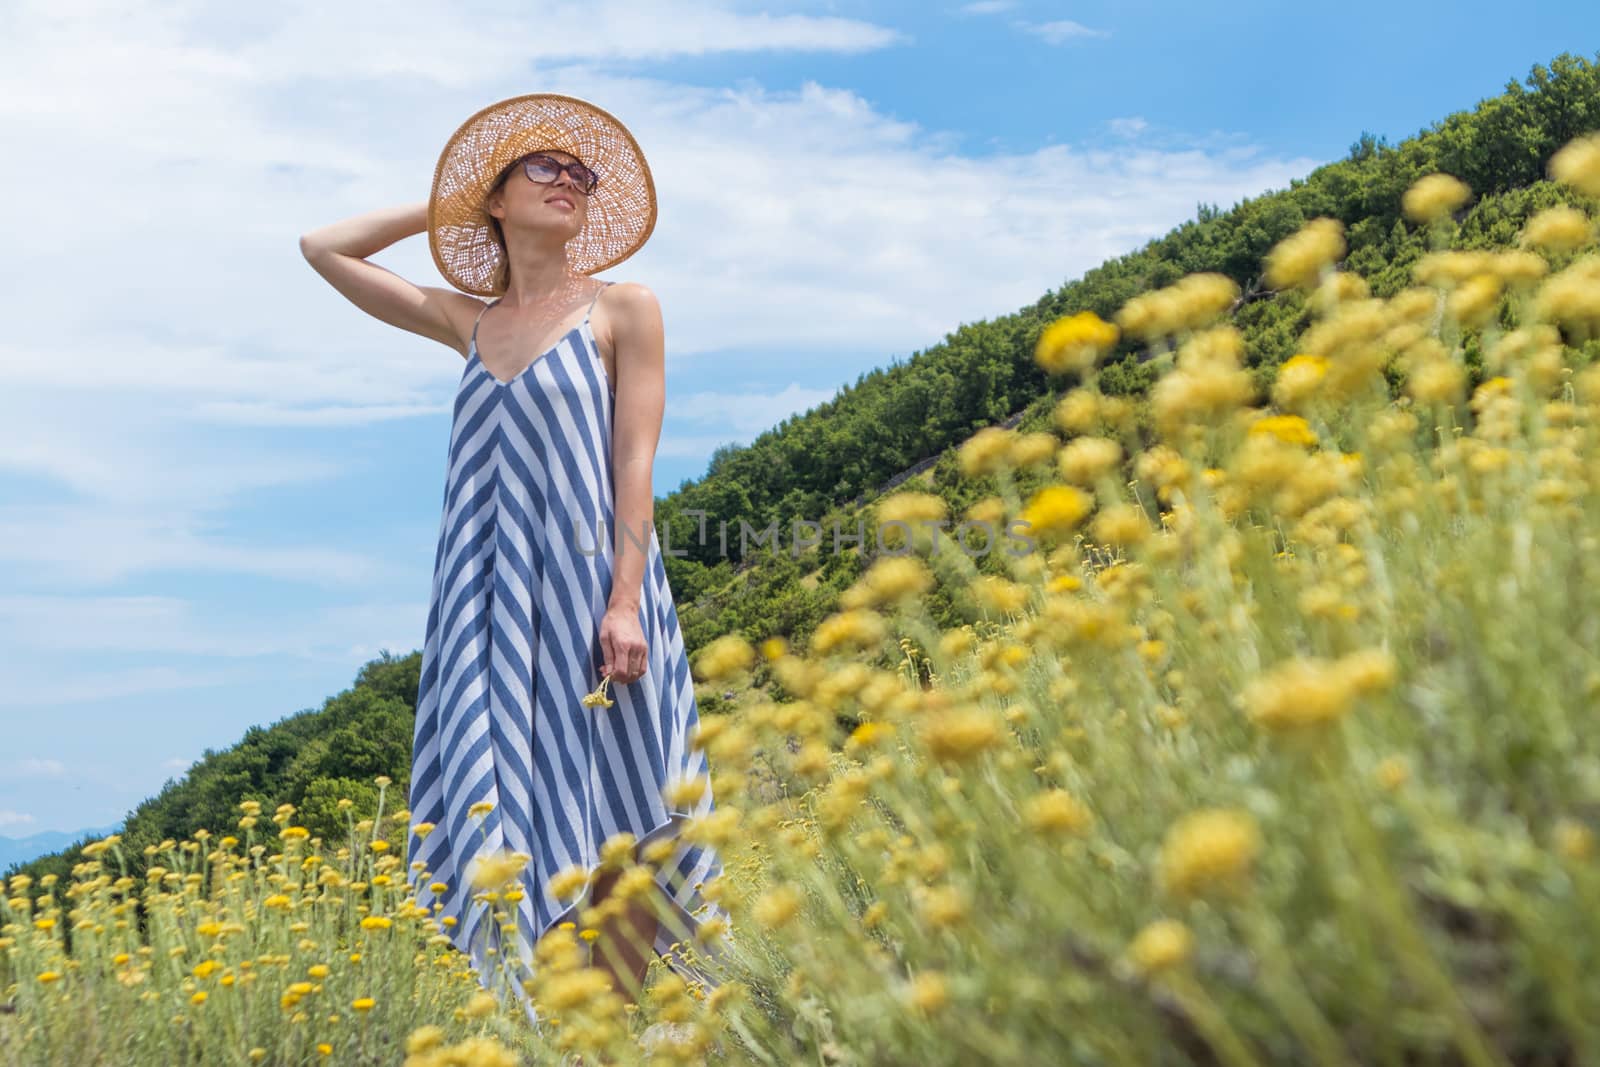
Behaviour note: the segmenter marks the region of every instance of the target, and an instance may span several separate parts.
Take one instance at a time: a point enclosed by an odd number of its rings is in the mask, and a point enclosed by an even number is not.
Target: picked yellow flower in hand
[[[603,677],[597,689],[582,698],[582,705],[586,707],[594,707],[598,706],[611,707],[616,703],[605,694],[612,676],[612,672],[607,672]]]

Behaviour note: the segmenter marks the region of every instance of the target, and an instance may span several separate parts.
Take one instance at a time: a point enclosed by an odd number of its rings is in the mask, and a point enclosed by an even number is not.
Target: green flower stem
[[[1175,971],[1164,978],[1166,986],[1226,1067],[1260,1067],[1259,1062],[1240,1036],[1228,1022],[1226,1016],[1202,986],[1185,972]]]
[[[1382,847],[1365,816],[1355,806],[1351,794],[1336,777],[1329,776],[1326,783],[1338,809],[1338,815],[1351,846],[1351,854],[1377,908],[1378,917],[1394,942],[1399,963],[1409,979],[1432,997],[1453,1023],[1453,1035],[1464,1060],[1475,1067],[1509,1067],[1508,1062],[1491,1047],[1458,994],[1451,979],[1436,960],[1421,933],[1421,927],[1387,864],[1383,861]]]
[[[1266,980],[1263,986],[1268,996],[1280,1010],[1295,1033],[1311,1053],[1315,1063],[1327,1067],[1351,1062],[1348,1052],[1337,1033],[1322,1014],[1307,991],[1271,919],[1256,908],[1243,909],[1241,921],[1247,941],[1260,960]]]

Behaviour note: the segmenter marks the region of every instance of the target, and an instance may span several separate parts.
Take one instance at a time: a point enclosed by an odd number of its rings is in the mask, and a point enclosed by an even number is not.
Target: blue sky
[[[438,151],[457,124],[489,102],[528,91],[570,92],[618,114],[642,143],[657,181],[661,215],[649,245],[601,277],[644,282],[659,294],[667,329],[668,408],[654,475],[658,496],[699,474],[718,444],[745,441],[873,368],[935,344],[960,325],[1006,314],[1192,217],[1200,201],[1230,207],[1341,157],[1364,130],[1399,141],[1567,51],[1594,58],[1600,11],[1582,4],[1283,5],[635,2],[385,5],[382,13],[306,1],[246,8],[214,3],[23,4],[0,45],[0,134],[15,165],[0,169],[9,253],[7,327],[0,351],[0,836],[112,823],[202,754],[341,690],[380,648],[404,655],[421,645],[458,354],[362,315],[303,264],[298,234],[363,210],[424,200]],[[420,234],[373,259],[420,283],[441,284]]]

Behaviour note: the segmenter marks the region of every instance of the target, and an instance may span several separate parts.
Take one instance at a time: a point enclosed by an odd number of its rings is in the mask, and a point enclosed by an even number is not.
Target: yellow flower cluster
[[[497,890],[513,882],[525,868],[532,857],[523,853],[500,852],[478,856],[469,879],[471,885],[477,890]]]
[[[1073,531],[1092,510],[1093,496],[1073,486],[1051,485],[1036,491],[1019,517],[1027,523],[1030,535],[1064,535]]]
[[[1181,346],[1178,352],[1176,369],[1159,380],[1151,392],[1151,411],[1163,434],[1172,439],[1182,438],[1185,429],[1200,429],[1218,424],[1253,396],[1255,388],[1249,374],[1242,369],[1243,337],[1235,327],[1225,324],[1194,335]]]
[[[1566,144],[1552,156],[1548,164],[1548,172],[1553,179],[1591,197],[1600,197],[1600,131],[1583,135]]]
[[[1017,435],[1015,431],[994,426],[989,426],[979,430],[964,442],[958,450],[958,461],[964,473],[970,477],[993,473],[1008,465]]]
[[[1129,947],[1127,955],[1141,974],[1152,975],[1174,968],[1186,962],[1193,953],[1193,935],[1183,923],[1170,919],[1160,919],[1142,928]]]
[[[1317,657],[1301,657],[1283,663],[1247,686],[1242,695],[1243,704],[1251,720],[1271,731],[1292,731],[1323,726],[1344,717],[1359,698],[1385,691],[1393,685],[1398,670],[1393,654],[1383,649],[1366,649],[1331,661]]]
[[[1204,272],[1188,275],[1173,285],[1131,298],[1115,316],[1116,321],[1129,336],[1150,340],[1204,328],[1233,306],[1240,294],[1238,286],[1232,279],[1219,273]]]
[[[1115,471],[1122,460],[1122,448],[1117,442],[1103,437],[1080,437],[1073,440],[1061,449],[1057,457],[1057,464],[1061,474],[1070,482],[1092,488],[1099,479]]]
[[[1591,254],[1580,259],[1550,277],[1537,294],[1534,310],[1540,317],[1560,324],[1573,332],[1575,341],[1580,344],[1600,336],[1600,255]]]
[[[755,650],[746,639],[737,634],[728,634],[715,639],[701,650],[695,661],[696,677],[703,681],[721,681],[739,674],[749,669],[755,661]]]
[[[1525,243],[1552,253],[1560,254],[1570,252],[1588,245],[1594,238],[1593,224],[1584,212],[1567,205],[1561,205],[1545,209],[1530,219],[1525,228],[1522,239]]]
[[[1467,184],[1452,176],[1440,173],[1423,176],[1402,195],[1402,209],[1407,218],[1417,223],[1427,223],[1447,218],[1466,203],[1471,197],[1471,189]]]
[[[1036,343],[1035,358],[1038,364],[1051,374],[1087,371],[1115,345],[1119,335],[1117,327],[1101,320],[1093,311],[1085,310],[1072,315],[1057,319],[1043,330]]]
[[[1268,284],[1280,289],[1298,288],[1314,289],[1324,273],[1346,254],[1343,224],[1339,220],[1321,216],[1308,223],[1294,234],[1275,245],[1266,258],[1264,276]]]
[[[923,595],[933,587],[934,577],[925,563],[910,554],[882,557],[855,583],[841,594],[840,605],[847,609],[903,605]]]
[[[1160,857],[1159,875],[1163,889],[1179,897],[1199,896],[1217,892],[1231,892],[1241,887],[1261,850],[1260,832],[1254,819],[1246,812],[1236,809],[1203,809],[1185,815],[1172,825],[1164,841]]]

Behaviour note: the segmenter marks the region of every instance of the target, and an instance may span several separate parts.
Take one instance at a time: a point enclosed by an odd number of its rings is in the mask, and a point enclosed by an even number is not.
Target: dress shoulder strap
[[[604,281],[601,287],[597,290],[585,315],[585,321],[587,321],[592,310],[598,299],[600,292],[614,283],[610,281]]]
[[[480,311],[474,323],[472,334],[472,343],[475,348],[476,338],[478,330],[478,324],[486,311],[491,307],[500,302],[501,298],[497,297],[485,305]]]

